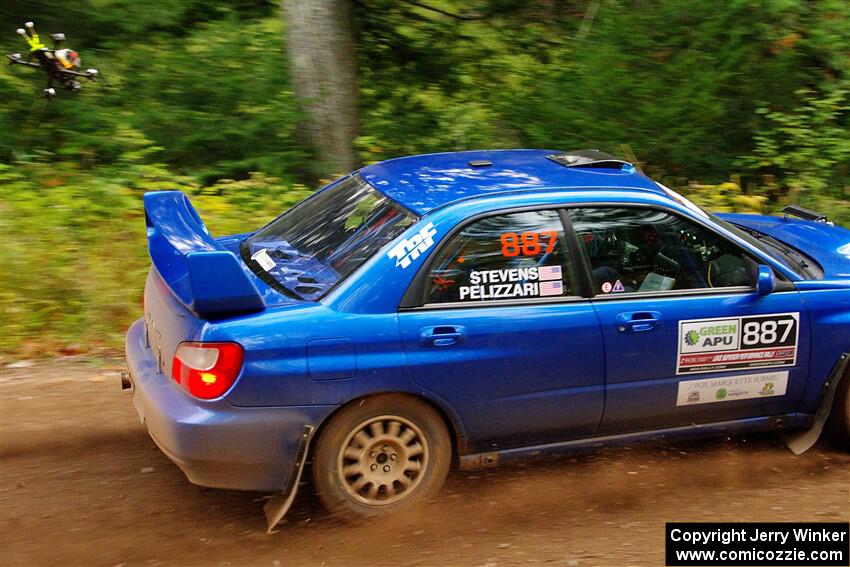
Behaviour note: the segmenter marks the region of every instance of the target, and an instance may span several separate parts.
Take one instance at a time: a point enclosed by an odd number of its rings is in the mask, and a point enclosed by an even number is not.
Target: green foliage
[[[220,7],[213,11],[217,18],[171,34],[155,30],[142,41],[119,43],[120,37],[100,38],[109,47],[82,51],[83,65],[100,68],[103,82],[86,84],[78,95],[61,92],[55,104],[38,97],[45,79],[40,73],[24,68],[3,66],[0,72],[0,97],[11,102],[0,117],[0,161],[26,160],[39,151],[52,151],[87,168],[114,165],[137,142],[126,134],[133,131],[152,141],[157,160],[180,172],[190,172],[207,183],[222,178],[240,178],[255,170],[289,178],[304,158],[304,152],[295,139],[295,128],[300,116],[287,79],[280,18],[274,16],[243,22],[237,13]],[[109,7],[119,1],[91,0],[92,14],[116,14]],[[124,16],[134,21],[141,4],[130,2],[136,7]],[[172,0],[153,11],[164,10],[171,5],[187,4]],[[68,45],[73,45],[74,37],[69,35]]]
[[[850,224],[850,80],[842,86],[831,84],[825,92],[816,93],[808,89],[799,90],[800,106],[788,112],[772,111],[763,106],[757,112],[765,117],[769,127],[755,133],[756,147],[752,153],[739,161],[740,165],[753,172],[761,172],[766,179],[778,179],[771,197],[778,204],[793,202],[828,211],[832,219]]]
[[[677,189],[695,203],[709,210],[716,212],[732,212],[762,214],[767,214],[767,198],[763,195],[748,195],[743,193],[739,181],[730,181],[715,185],[708,185],[692,184],[686,187]]]
[[[369,0],[363,17],[361,44],[365,137],[361,146],[367,159],[424,151],[511,146],[570,148],[597,147],[634,154],[643,163],[690,179],[725,180],[736,157],[752,151],[755,133],[764,125],[756,111],[761,100],[777,108],[795,108],[800,102],[800,85],[818,86],[827,74],[846,73],[845,47],[850,39],[850,6],[845,2],[805,2],[793,0],[728,0],[718,3],[675,0],[653,3],[618,0],[583,2],[447,2],[431,3],[455,14],[479,13],[482,19],[460,20],[391,0]]]
[[[362,123],[357,148],[364,163],[406,154],[479,148],[542,147],[565,149],[597,147],[639,162],[644,170],[713,210],[773,213],[790,201],[828,212],[833,219],[850,225],[850,4],[845,0],[724,0],[720,2],[609,0],[354,0]],[[80,50],[84,67],[98,67],[104,79],[75,94],[62,92],[53,104],[42,99],[43,76],[29,69],[0,65],[0,269],[1,353],[23,353],[119,345],[127,324],[137,315],[147,265],[141,195],[147,190],[176,189],[188,192],[214,235],[255,230],[309,192],[302,184],[328,174],[295,133],[302,115],[288,76],[279,1],[247,0],[223,3],[210,0],[81,0],[71,5],[35,0],[7,0],[0,18],[2,52],[23,51],[24,44],[10,31],[33,18],[41,34],[64,31],[68,47]]]
[[[131,190],[104,178],[81,175],[72,168],[58,168],[47,161],[28,165],[11,167],[4,165],[0,171],[2,250],[0,254],[0,301],[2,305],[3,334],[0,338],[0,351],[49,352],[82,342],[88,345],[117,344],[122,326],[137,312],[140,299],[138,282],[145,270],[144,248],[138,245],[145,239],[143,214]]]
[[[131,152],[121,157],[121,169],[92,175],[67,162],[55,162],[48,156],[28,164],[0,165],[0,303],[3,331],[0,335],[0,354],[17,353],[21,356],[119,346],[128,325],[140,315],[142,286],[150,263],[147,255],[142,194],[149,189],[180,189],[189,193],[212,235],[241,233],[257,228],[309,194],[305,187],[283,185],[280,179],[257,173],[242,181],[224,180],[205,188],[189,177],[166,179],[167,170],[163,164],[146,164],[135,161],[145,152]]]

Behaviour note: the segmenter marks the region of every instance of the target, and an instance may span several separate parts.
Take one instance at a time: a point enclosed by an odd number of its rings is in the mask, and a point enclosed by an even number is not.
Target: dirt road
[[[553,565],[564,566],[663,565],[664,524],[668,521],[847,521],[850,516],[850,457],[823,443],[800,457],[793,456],[775,437],[765,436],[619,448],[476,473],[453,472],[439,501],[408,517],[381,524],[346,526],[327,516],[307,487],[299,496],[285,524],[271,535],[265,534],[261,495],[204,489],[188,483],[182,473],[155,448],[134,413],[129,392],[119,391],[118,365],[68,362],[4,371],[0,383],[0,439],[3,448],[0,481],[0,562],[4,567],[77,565],[96,566],[212,565],[217,566],[370,565]]]

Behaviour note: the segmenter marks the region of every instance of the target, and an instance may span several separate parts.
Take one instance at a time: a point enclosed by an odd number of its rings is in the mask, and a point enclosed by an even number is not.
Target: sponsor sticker
[[[397,244],[387,253],[388,257],[395,260],[395,266],[404,269],[408,267],[434,244],[433,238],[437,233],[433,223],[429,223],[416,234],[409,238],[403,239]]]
[[[553,266],[473,271],[469,273],[469,285],[459,286],[459,300],[464,301],[475,301],[493,299],[507,299],[520,297],[563,296],[562,270],[561,265]]]
[[[677,362],[677,374],[686,374],[759,367],[793,366],[796,362],[799,327],[799,313],[787,313],[739,317],[685,320],[679,322]]]
[[[273,260],[268,253],[267,249],[260,249],[251,256],[251,259],[257,262],[264,271],[269,271],[276,267],[276,263]]]
[[[789,371],[780,371],[706,379],[681,381],[678,385],[677,406],[682,406],[769,397],[782,396],[786,393]]]

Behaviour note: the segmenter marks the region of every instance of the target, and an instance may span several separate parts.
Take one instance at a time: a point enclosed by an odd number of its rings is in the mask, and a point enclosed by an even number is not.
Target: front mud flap
[[[786,435],[784,440],[789,449],[796,455],[800,455],[814,446],[820,437],[834,403],[834,399],[845,369],[850,361],[850,354],[844,353],[840,359],[825,385],[821,402],[816,412],[814,421],[809,429],[796,433]]]
[[[298,446],[294,470],[285,489],[272,495],[263,508],[267,522],[267,533],[271,533],[287,512],[295,498],[306,461],[310,442],[315,431],[314,426],[305,425]]]

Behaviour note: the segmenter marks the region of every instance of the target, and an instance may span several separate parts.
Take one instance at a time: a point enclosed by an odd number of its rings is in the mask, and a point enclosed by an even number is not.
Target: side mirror
[[[776,287],[776,281],[773,270],[768,265],[759,265],[757,273],[756,290],[759,296],[763,296],[773,292]]]

